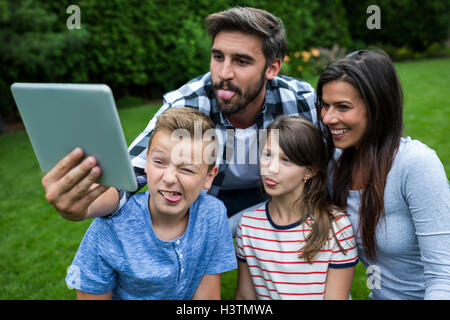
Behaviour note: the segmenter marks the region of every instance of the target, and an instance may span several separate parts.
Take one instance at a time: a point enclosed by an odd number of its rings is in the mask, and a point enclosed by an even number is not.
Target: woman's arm
[[[328,268],[325,290],[324,300],[346,300],[349,298],[355,267],[348,267],[346,268]]]
[[[238,282],[237,286],[235,300],[256,300],[257,298],[256,292],[252,281],[250,272],[246,262],[238,261]]]
[[[434,151],[417,141],[412,141],[413,146],[402,160],[402,194],[409,209],[415,227],[415,231],[420,249],[421,259],[424,264],[425,288],[425,299],[450,299],[450,253],[449,249],[450,237],[450,186],[443,165]]]
[[[192,300],[220,300],[221,298],[220,286],[221,280],[221,274],[208,275],[204,274],[193,296]]]

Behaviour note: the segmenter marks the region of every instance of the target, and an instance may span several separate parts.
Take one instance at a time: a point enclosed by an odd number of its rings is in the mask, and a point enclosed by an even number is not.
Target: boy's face
[[[212,186],[212,182],[218,171],[217,166],[208,171],[208,164],[202,161],[198,164],[199,161],[194,161],[195,148],[201,147],[205,148],[204,143],[195,143],[183,140],[183,142],[171,138],[171,133],[164,131],[158,131],[154,135],[150,146],[148,150],[145,172],[147,173],[147,182],[150,195],[149,206],[152,215],[184,215],[200,193],[203,188],[208,189]]]

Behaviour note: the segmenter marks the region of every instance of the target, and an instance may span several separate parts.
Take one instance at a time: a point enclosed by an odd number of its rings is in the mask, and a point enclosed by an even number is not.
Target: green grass
[[[450,141],[447,136],[449,128],[450,114],[450,107],[449,103],[450,99],[450,66],[449,59],[437,59],[435,60],[426,60],[419,62],[421,67],[415,69],[415,62],[405,62],[398,65],[397,69],[404,88],[404,98],[405,104],[404,113],[404,133],[415,139],[418,139],[430,147],[437,151],[438,155],[443,163],[448,177],[450,173]]]
[[[67,288],[64,281],[66,271],[72,260],[85,231],[92,221],[87,221],[75,223],[66,221],[60,217],[50,205],[45,202],[43,189],[40,182],[42,175],[27,136],[25,132],[17,132],[0,136],[0,192],[3,196],[0,202],[0,299],[75,299],[75,291]],[[445,167],[448,176],[450,168],[449,142],[445,135],[450,117],[448,104],[450,81],[450,59],[437,59],[399,63],[397,67],[404,85],[405,99],[404,119],[405,123],[405,134],[419,139],[430,147],[436,150]],[[139,134],[159,107],[145,105],[138,107],[129,107],[119,110],[120,116],[128,145]],[[366,276],[364,266],[358,264],[352,289],[352,299],[366,299],[369,291],[366,286]],[[222,298],[233,300],[237,274],[235,270],[224,274],[222,282]],[[314,86],[316,79],[309,79]]]
[[[67,221],[59,217],[58,213],[45,201],[43,189],[40,182],[43,175],[40,170],[29,140],[25,131],[0,136],[0,192],[4,195],[0,202],[0,244],[0,299],[70,299],[75,298],[75,292],[65,286],[64,277],[84,233],[91,222],[90,220],[76,223]],[[128,145],[137,136],[160,106],[143,106],[136,108],[127,108],[119,111]]]

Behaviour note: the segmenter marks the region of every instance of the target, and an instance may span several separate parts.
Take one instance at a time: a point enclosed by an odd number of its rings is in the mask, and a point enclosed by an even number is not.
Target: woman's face
[[[346,149],[352,147],[358,148],[368,127],[367,108],[358,91],[353,85],[345,81],[331,81],[322,86],[322,97],[323,105],[321,111],[321,117],[324,124],[330,129],[335,147],[342,149]]]

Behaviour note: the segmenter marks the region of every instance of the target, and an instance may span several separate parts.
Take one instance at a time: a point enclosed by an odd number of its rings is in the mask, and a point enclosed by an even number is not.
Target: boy
[[[115,216],[95,219],[85,235],[66,278],[67,284],[78,290],[77,299],[220,299],[220,273],[237,268],[231,233],[225,207],[221,201],[201,191],[209,189],[218,170],[214,163],[209,165],[204,161],[207,145],[202,138],[207,130],[214,130],[214,123],[204,114],[191,108],[170,108],[158,118],[154,132],[150,138],[145,169],[147,176],[148,191],[134,195]],[[172,137],[177,132],[188,132],[193,139],[183,139],[181,143]],[[202,135],[198,138],[194,133],[200,126]],[[199,149],[202,156],[198,162]]]

